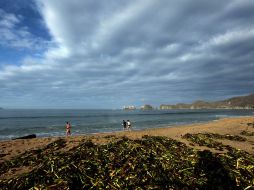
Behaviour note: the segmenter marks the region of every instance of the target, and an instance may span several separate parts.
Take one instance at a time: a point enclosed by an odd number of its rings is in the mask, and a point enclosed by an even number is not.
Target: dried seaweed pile
[[[243,189],[249,186],[253,185],[254,173],[254,157],[244,152],[234,151],[221,155],[213,153],[209,151],[197,151],[180,142],[164,137],[151,137],[147,136],[139,140],[132,140],[125,138],[102,145],[97,145],[89,141],[84,141],[78,146],[67,152],[60,152],[56,150],[63,146],[64,142],[59,142],[52,146],[44,149],[26,153],[25,159],[23,155],[11,161],[15,164],[12,165],[4,163],[5,167],[1,166],[1,172],[4,167],[6,172],[11,167],[18,167],[25,163],[29,165],[36,166],[32,171],[12,179],[0,180],[0,188],[3,189],[73,189],[185,189],[219,189]]]
[[[212,133],[198,133],[196,134],[190,134],[193,136],[201,137],[205,138],[216,139],[225,139],[234,141],[238,141],[243,142],[247,140],[246,138],[236,135],[230,135],[228,134],[224,135]],[[188,134],[184,135],[187,136],[188,136]]]
[[[253,127],[254,129],[254,123],[247,123],[247,126]]]
[[[221,163],[223,163],[223,167],[227,170],[229,175],[235,177],[238,188],[242,182],[243,183],[247,186],[248,190],[250,187],[254,188],[254,156],[246,152],[221,143],[216,141],[215,139],[225,139],[237,141],[245,141],[238,136],[228,135],[222,135],[209,133],[205,133],[191,134],[187,133],[182,137],[184,138],[191,142],[199,145],[200,146],[204,146],[218,150],[226,150],[229,152],[222,154],[214,154],[217,155],[220,159]]]
[[[254,136],[254,132],[243,131],[239,134],[246,136]]]
[[[221,151],[225,149],[227,150],[231,150],[232,147],[225,145],[220,142],[218,142],[215,140],[213,139],[225,139],[229,140],[243,142],[241,141],[246,141],[246,138],[236,135],[224,135],[209,133],[203,133],[191,134],[187,133],[182,137],[190,141],[195,144],[197,144],[200,146],[207,146],[207,147],[216,149]]]
[[[46,156],[52,154],[58,150],[66,146],[66,141],[62,139],[59,139],[49,144],[42,149],[37,149],[29,151],[26,152],[22,154],[11,160],[7,161],[0,165],[0,175],[7,172],[9,169],[13,168],[17,168],[23,166],[29,166],[34,167],[36,166],[45,159]]]

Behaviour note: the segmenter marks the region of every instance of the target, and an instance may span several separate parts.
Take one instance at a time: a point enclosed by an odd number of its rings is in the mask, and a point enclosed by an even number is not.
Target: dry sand
[[[78,145],[80,141],[86,139],[90,139],[96,143],[105,143],[112,139],[120,137],[125,136],[129,138],[134,139],[140,138],[145,135],[156,136],[164,136],[172,138],[180,141],[190,145],[185,139],[181,138],[184,134],[189,133],[203,133],[205,132],[222,134],[239,135],[243,131],[254,132],[254,128],[252,126],[248,126],[248,123],[254,123],[254,117],[241,117],[237,118],[227,118],[216,121],[205,123],[193,124],[184,126],[180,126],[160,128],[150,129],[139,131],[128,131],[109,133],[105,134],[89,135],[78,136],[62,137],[60,138],[65,138],[67,141],[67,145],[64,150],[67,150]],[[23,153],[28,150],[44,147],[46,145],[61,137],[51,137],[52,138],[39,138],[22,140],[18,140],[0,141],[0,163],[11,158]],[[227,144],[236,148],[244,150],[254,155],[254,136],[245,136],[248,140],[244,142],[240,142],[225,140],[220,140],[223,144]],[[204,147],[194,147],[200,149],[204,149]]]

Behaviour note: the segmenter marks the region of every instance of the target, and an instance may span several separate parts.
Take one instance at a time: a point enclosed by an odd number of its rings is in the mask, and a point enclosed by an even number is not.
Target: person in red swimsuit
[[[71,126],[69,122],[66,122],[66,136],[70,136],[71,134]]]

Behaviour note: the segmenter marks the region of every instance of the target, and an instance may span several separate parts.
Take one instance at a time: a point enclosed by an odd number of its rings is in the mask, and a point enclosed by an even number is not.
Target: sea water
[[[0,140],[5,140],[27,135],[31,134],[35,134],[39,137],[60,136],[65,136],[65,125],[66,121],[71,122],[72,128],[72,135],[103,133],[122,131],[122,120],[129,120],[132,122],[133,130],[139,130],[151,128],[165,127],[169,127],[186,124],[205,122],[227,117],[254,116],[254,110],[153,110],[149,111],[135,110],[128,111],[122,110],[73,110],[69,109],[65,110],[61,109],[2,109],[0,112]]]

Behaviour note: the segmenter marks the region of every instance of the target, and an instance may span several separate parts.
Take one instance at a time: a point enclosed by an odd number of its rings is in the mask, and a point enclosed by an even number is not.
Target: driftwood
[[[20,139],[29,139],[36,138],[36,134],[30,134],[32,135],[21,136],[23,137],[14,138],[13,140]]]

